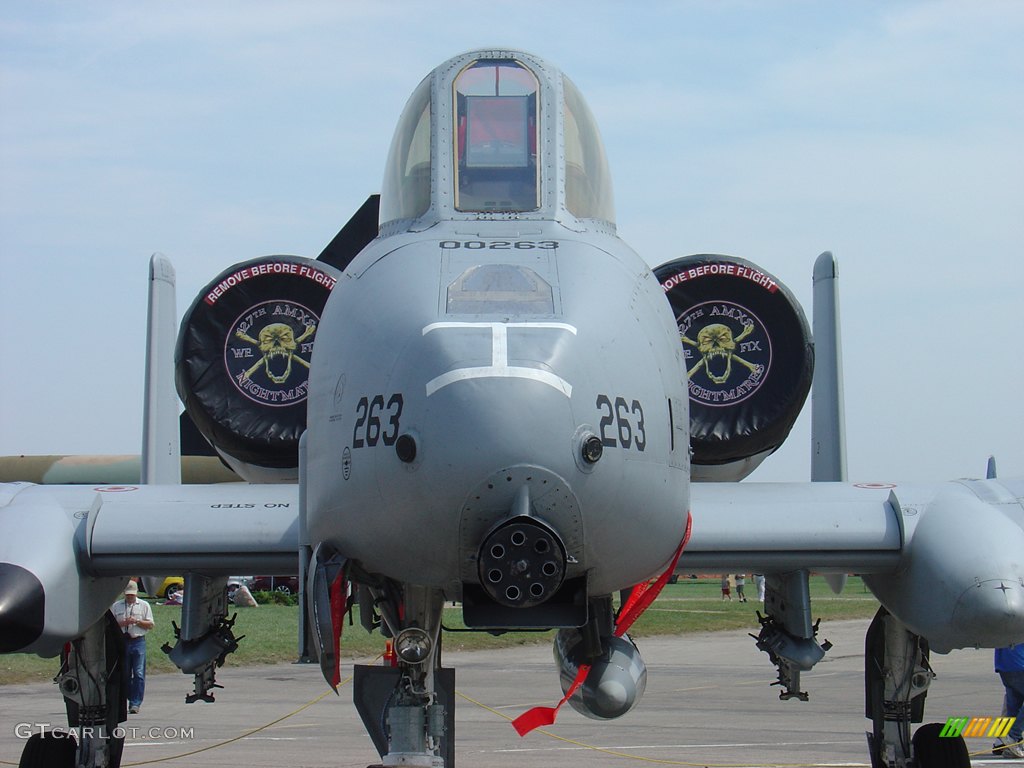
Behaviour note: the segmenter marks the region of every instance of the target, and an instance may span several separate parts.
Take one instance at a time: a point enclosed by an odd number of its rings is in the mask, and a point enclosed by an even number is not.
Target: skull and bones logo
[[[772,358],[772,342],[764,325],[754,313],[738,304],[720,300],[705,302],[691,307],[676,318],[680,337],[686,351],[690,396],[694,401],[713,406],[725,406],[745,400],[758,390],[767,377]]]
[[[760,366],[751,363],[736,354],[737,345],[754,331],[754,323],[745,324],[739,335],[734,337],[732,329],[727,325],[720,323],[713,323],[705,326],[698,332],[696,342],[689,338],[685,334],[681,334],[682,342],[696,348],[700,355],[700,360],[687,373],[691,379],[702,367],[710,381],[716,384],[724,384],[730,377],[734,360],[752,372],[757,372]]]
[[[236,330],[235,336],[245,342],[257,346],[262,356],[253,366],[244,372],[244,378],[250,378],[262,367],[270,381],[276,384],[284,384],[291,374],[293,361],[309,369],[310,364],[296,353],[299,344],[314,334],[317,326],[311,322],[299,336],[295,337],[293,328],[288,323],[276,322],[266,325],[259,333],[259,338],[255,339],[241,330]]]

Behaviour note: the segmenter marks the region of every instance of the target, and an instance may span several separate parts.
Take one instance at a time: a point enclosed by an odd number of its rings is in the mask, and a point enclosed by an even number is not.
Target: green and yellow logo
[[[946,722],[939,735],[940,737],[989,738],[996,738],[1005,737],[1015,722],[1016,717],[951,717]]]

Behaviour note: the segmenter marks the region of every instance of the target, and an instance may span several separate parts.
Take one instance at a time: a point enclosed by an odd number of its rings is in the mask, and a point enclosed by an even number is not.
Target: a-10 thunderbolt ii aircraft
[[[803,697],[798,677],[821,657],[807,586],[808,572],[859,573],[884,607],[869,632],[865,663],[873,766],[956,764],[964,742],[910,726],[921,721],[931,651],[1007,645],[1024,637],[1024,482],[994,479],[919,486],[736,483],[784,439],[810,385],[813,348],[800,307],[770,274],[736,258],[693,257],[652,269],[616,236],[610,178],[597,128],[579,90],[549,63],[518,50],[477,50],[448,60],[419,83],[401,116],[388,157],[376,225],[366,243],[344,229],[318,260],[269,256],[226,269],[195,301],[182,323],[175,352],[177,391],[200,432],[249,484],[178,485],[178,435],[168,350],[173,343],[173,271],[163,259],[153,260],[143,484],[54,486],[13,483],[0,486],[0,650],[62,656],[58,680],[72,726],[82,726],[76,753],[38,733],[25,745],[24,764],[103,766],[121,762],[116,724],[125,719],[118,636],[106,612],[131,573],[187,573],[182,624],[171,658],[196,680],[190,699],[211,699],[215,668],[236,645],[225,603],[225,576],[238,572],[300,573],[305,578],[309,636],[329,683],[336,684],[342,614],[356,604],[363,625],[394,639],[395,667],[357,667],[354,699],[384,765],[453,766],[453,672],[440,666],[441,604],[458,600],[467,626],[489,631],[528,627],[558,628],[554,654],[569,704],[592,718],[617,718],[639,701],[647,675],[625,629],[673,569],[765,572],[769,586],[758,644],[777,667],[783,697]],[[553,709],[523,715],[520,730],[554,719]],[[827,286],[834,266],[826,257],[816,266],[816,280]],[[816,479],[843,480],[841,456]]]

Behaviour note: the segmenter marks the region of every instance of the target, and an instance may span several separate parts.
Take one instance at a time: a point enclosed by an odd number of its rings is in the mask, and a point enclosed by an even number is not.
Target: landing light
[[[424,662],[428,657],[431,651],[432,643],[430,637],[423,629],[416,627],[410,627],[399,632],[395,642],[395,649],[399,657],[408,664],[418,664]]]
[[[412,435],[404,434],[398,437],[395,446],[396,453],[399,459],[404,463],[410,463],[415,460],[417,453],[417,444],[415,439]]]
[[[602,457],[603,451],[603,445],[601,439],[595,435],[591,435],[583,441],[581,451],[583,460],[589,464],[594,464]]]

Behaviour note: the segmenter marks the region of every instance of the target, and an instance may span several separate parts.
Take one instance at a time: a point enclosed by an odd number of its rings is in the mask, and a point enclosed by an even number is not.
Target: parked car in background
[[[297,594],[299,590],[298,576],[254,576],[249,586],[250,591],[276,591],[285,594]]]
[[[140,586],[150,597],[163,598],[167,598],[182,590],[184,583],[183,577],[179,576],[167,576],[165,577],[142,577],[139,581]]]

